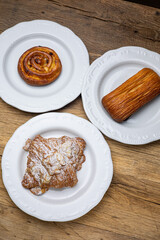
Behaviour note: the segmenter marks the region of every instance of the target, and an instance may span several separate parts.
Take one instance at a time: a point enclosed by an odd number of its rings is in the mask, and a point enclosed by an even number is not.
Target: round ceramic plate
[[[67,221],[75,219],[85,214],[98,204],[110,185],[113,173],[113,168],[110,150],[105,140],[102,135],[96,127],[88,121],[74,115],[66,113],[46,113],[33,118],[17,129],[5,147],[2,159],[2,175],[4,184],[12,200],[20,209],[29,214],[40,219],[48,221]],[[60,137],[64,135],[72,137],[78,136],[82,138],[86,141],[86,147],[84,153],[86,157],[86,160],[83,164],[81,170],[77,172],[78,182],[73,188],[53,189],[49,189],[45,194],[38,196],[33,195],[29,190],[22,187],[21,182],[26,169],[27,159],[27,153],[23,149],[26,140],[29,138],[33,139],[38,133],[44,137]]]
[[[84,83],[82,91],[83,106],[88,117],[92,123],[96,126],[107,136],[120,142],[128,144],[144,144],[160,139],[160,96],[159,96],[149,103],[147,104],[134,114],[127,120],[122,123],[118,123],[113,120],[103,107],[101,101],[102,97],[109,93],[120,85],[133,75],[143,68],[147,67],[152,69],[160,75],[160,55],[154,52],[138,47],[123,47],[116,50],[109,51],[92,63],[87,72],[84,79]]]
[[[0,96],[5,102],[21,110],[29,112],[42,112],[59,109],[75,99],[81,92],[82,85],[84,74],[88,68],[89,64],[89,57],[87,49],[81,40],[69,29],[54,22],[43,20],[35,20],[33,21],[20,23],[5,31],[0,36],[0,70],[1,74],[0,81]],[[56,51],[62,63],[62,71],[57,80],[46,86],[41,86],[37,87],[28,85],[20,76],[17,69],[18,61],[21,55],[28,49],[34,46],[40,46],[38,45],[51,48]]]

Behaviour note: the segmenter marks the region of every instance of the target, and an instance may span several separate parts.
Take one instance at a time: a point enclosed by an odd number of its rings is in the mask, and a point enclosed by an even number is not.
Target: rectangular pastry
[[[102,98],[102,103],[104,107],[113,119],[118,122],[122,122],[128,118],[135,112],[145,104],[147,103],[160,94],[160,77],[152,70],[148,68],[144,68],[137,73],[126,81],[113,91]]]

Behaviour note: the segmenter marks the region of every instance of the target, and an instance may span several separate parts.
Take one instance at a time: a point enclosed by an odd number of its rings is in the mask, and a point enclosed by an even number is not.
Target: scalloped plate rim
[[[40,107],[32,108],[30,105],[29,107],[22,105],[19,102],[18,105],[10,101],[1,88],[0,91],[0,98],[5,102],[11,106],[12,106],[22,111],[36,113],[44,113],[48,111],[56,110],[60,109],[73,101],[81,94],[82,84],[83,86],[83,81],[81,81],[81,89],[77,90],[75,90],[76,94],[69,99],[62,102],[62,103],[57,106],[53,106],[51,105],[47,107]],[[4,36],[9,32],[14,30],[14,28],[16,28],[20,26],[20,25],[34,23],[34,22],[41,23],[49,23],[53,24],[59,28],[67,30],[71,34],[73,35],[77,42],[79,42],[79,43],[84,50],[84,54],[86,59],[88,63],[88,68],[90,64],[89,59],[89,54],[87,48],[83,42],[78,35],[73,32],[72,30],[67,27],[62,25],[59,23],[53,21],[40,19],[33,19],[35,20],[20,22],[5,30],[0,34],[0,38]],[[83,79],[83,76],[81,76],[81,79]],[[87,67],[86,68],[87,70]]]
[[[2,157],[2,161],[1,165],[2,169],[2,177],[3,183],[11,199],[17,206],[20,209],[24,212],[32,216],[41,220],[45,221],[54,222],[52,221],[61,222],[70,221],[78,218],[86,214],[97,205],[102,199],[109,187],[111,183],[113,175],[113,165],[110,148],[100,132],[94,125],[87,120],[70,113],[44,113],[30,119],[15,130],[15,131],[11,137],[8,141],[4,149]],[[51,218],[53,219],[48,219],[44,216],[39,216],[39,215],[35,213],[31,213],[30,210],[24,209],[21,205],[17,203],[14,196],[12,195],[11,190],[8,185],[8,181],[5,170],[5,160],[4,160],[7,154],[7,149],[12,142],[15,136],[21,131],[25,128],[29,127],[34,121],[47,116],[56,116],[56,115],[64,117],[65,116],[70,116],[68,117],[79,119],[85,122],[93,127],[94,129],[103,140],[105,145],[106,145],[109,158],[109,161],[108,166],[110,170],[107,181],[106,186],[93,204],[88,207],[87,210],[82,213],[78,214],[74,216],[66,217],[61,218],[63,219],[54,219],[54,217]]]
[[[160,59],[160,54],[157,54],[159,53],[147,49],[142,47],[134,46],[124,46],[116,49],[110,50],[106,52],[101,56],[94,61],[90,66],[85,74],[82,89],[82,94],[81,92],[83,106],[86,114],[89,119],[103,134],[112,139],[120,142],[125,144],[134,145],[141,145],[148,144],[148,143],[156,141],[160,139],[160,131],[158,135],[156,132],[156,137],[152,135],[153,136],[146,139],[136,140],[134,140],[126,138],[122,138],[114,136],[107,131],[104,131],[102,127],[97,123],[88,109],[86,105],[85,94],[85,89],[87,77],[88,77],[91,69],[95,66],[109,54],[113,52],[117,53],[122,50],[141,50],[148,53],[152,54],[156,56]]]

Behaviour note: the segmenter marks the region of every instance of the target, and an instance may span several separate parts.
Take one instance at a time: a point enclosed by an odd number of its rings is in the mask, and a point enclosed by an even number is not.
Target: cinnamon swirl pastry
[[[45,193],[50,187],[59,188],[68,187],[72,187],[77,184],[78,181],[76,172],[80,170],[82,166],[82,164],[85,160],[85,156],[83,153],[86,144],[84,140],[78,137],[72,138],[65,136],[58,138],[50,138],[46,139],[39,135],[32,140],[28,139],[23,149],[29,152],[28,157],[27,164],[27,168],[22,181],[22,186],[30,190],[33,194],[38,195]]]
[[[46,85],[52,82],[56,79],[57,79],[61,72],[62,67],[61,62],[58,56],[55,51],[49,48],[45,47],[37,46],[39,47],[34,47],[30,49],[23,53],[19,60],[18,65],[18,71],[20,75],[25,82],[30,85],[37,86]]]

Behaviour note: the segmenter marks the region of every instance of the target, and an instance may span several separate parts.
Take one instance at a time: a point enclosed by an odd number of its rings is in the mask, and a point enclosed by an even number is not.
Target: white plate
[[[151,68],[160,75],[160,55],[154,52],[138,47],[123,47],[118,49],[106,52],[105,54],[92,63],[87,72],[85,76],[83,88],[82,93],[83,105],[86,113],[91,122],[96,126],[107,136],[120,142],[128,144],[144,144],[160,139],[160,96],[144,106],[127,120],[122,123],[118,123],[113,120],[103,107],[101,103],[101,98],[116,88],[125,81],[140,70],[145,67]]]
[[[68,113],[46,113],[33,118],[17,129],[6,145],[2,158],[2,175],[4,184],[12,200],[20,209],[29,214],[40,219],[48,221],[67,221],[75,219],[85,214],[98,204],[110,185],[113,173],[113,168],[110,150],[105,140],[102,135],[96,127],[88,121],[84,119]],[[72,137],[78,136],[83,138],[86,142],[86,148],[84,152],[87,160],[83,164],[81,170],[77,172],[78,180],[77,185],[72,188],[52,189],[40,196],[33,195],[29,190],[22,187],[21,182],[26,168],[27,158],[27,153],[22,149],[25,143],[28,138],[34,138],[37,134],[41,134],[44,137],[59,137],[65,135]]]
[[[43,20],[35,20],[33,21],[20,23],[5,31],[0,36],[0,74],[1,72],[0,81],[0,96],[5,102],[21,110],[29,112],[43,112],[58,109],[64,106],[75,99],[81,92],[82,85],[84,74],[88,68],[89,64],[89,57],[88,52],[85,46],[78,36],[77,36],[69,29],[54,22]],[[38,46],[39,45],[49,47],[56,51],[62,63],[62,71],[58,79],[49,85],[37,87],[26,84],[24,80],[21,79],[17,70],[18,61],[21,55],[28,49],[34,46]]]

